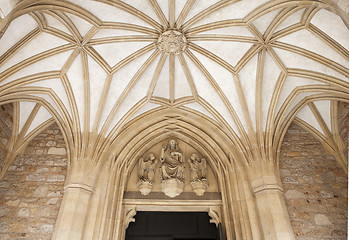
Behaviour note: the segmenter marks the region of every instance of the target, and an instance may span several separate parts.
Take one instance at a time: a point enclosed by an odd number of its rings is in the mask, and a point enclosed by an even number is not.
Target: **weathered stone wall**
[[[325,152],[320,142],[309,133],[294,124],[292,124],[286,134],[282,145],[280,159],[280,172],[286,199],[286,203],[295,235],[298,240],[323,239],[347,239],[347,218],[348,184],[347,177],[345,173],[333,157]]]
[[[344,153],[346,157],[346,159],[348,159],[348,155],[349,135],[349,103],[343,102],[339,102],[338,105],[338,120],[340,135],[343,140],[346,147],[344,151]]]
[[[11,104],[3,104],[5,105],[0,105],[0,169],[2,169],[4,161],[4,159],[7,153],[6,146],[11,135],[12,126],[13,118],[13,105]]]
[[[64,140],[58,126],[55,124],[42,132],[30,142],[24,154],[19,155],[10,167],[4,178],[0,183],[0,239],[4,240],[7,239],[46,240],[50,239],[63,195],[63,187],[66,174],[67,161],[66,157]]]

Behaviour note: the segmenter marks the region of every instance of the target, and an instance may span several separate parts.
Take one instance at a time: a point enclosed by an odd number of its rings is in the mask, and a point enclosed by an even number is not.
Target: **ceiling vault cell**
[[[284,134],[292,121],[312,132],[336,158],[340,165],[347,171],[348,163],[343,154],[345,148],[339,136],[336,118],[338,101],[349,101],[349,56],[348,43],[349,36],[347,16],[336,4],[327,0],[307,1],[286,0],[264,1],[245,0],[241,1],[222,0],[218,1],[173,0],[123,1],[95,0],[78,1],[62,0],[24,0],[14,4],[10,1],[2,1],[2,15],[0,26],[0,104],[14,102],[14,127],[8,148],[5,167],[1,171],[1,178],[14,158],[39,131],[56,121],[59,125],[67,141],[69,164],[88,162],[96,166],[101,163],[106,150],[113,156],[117,153],[110,148],[131,123],[151,113],[167,110],[186,112],[194,114],[213,122],[225,132],[237,152],[241,152],[247,163],[262,161],[277,163],[279,150]],[[169,133],[178,131],[174,128],[166,128]]]

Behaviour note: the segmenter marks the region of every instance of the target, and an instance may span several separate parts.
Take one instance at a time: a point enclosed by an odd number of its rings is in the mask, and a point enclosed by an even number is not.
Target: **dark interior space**
[[[215,224],[209,222],[210,218],[207,212],[137,212],[135,219],[135,223],[130,223],[130,224],[126,231],[126,240],[218,240],[218,231]]]

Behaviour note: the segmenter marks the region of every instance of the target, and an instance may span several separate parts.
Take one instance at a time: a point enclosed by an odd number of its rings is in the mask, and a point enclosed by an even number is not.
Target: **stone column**
[[[95,170],[91,161],[85,160],[81,160],[71,165],[69,171],[65,186],[65,191],[55,226],[52,238],[54,240],[80,240],[82,236],[85,226],[86,218],[95,181]]]
[[[251,170],[250,174],[252,186],[256,201],[263,232],[263,234],[266,240],[273,239],[288,240],[295,239],[286,206],[286,204],[281,185],[278,168],[273,163],[267,162],[258,163],[254,162],[251,166]]]

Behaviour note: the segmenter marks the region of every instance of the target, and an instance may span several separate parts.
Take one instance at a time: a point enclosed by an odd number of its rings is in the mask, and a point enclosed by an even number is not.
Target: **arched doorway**
[[[206,239],[216,239],[216,230],[219,224],[222,220],[222,198],[219,185],[217,181],[218,178],[212,163],[207,161],[208,157],[198,149],[182,140],[172,136],[168,139],[157,142],[135,159],[134,164],[129,168],[125,190],[123,195],[124,229],[125,233],[130,223],[138,221],[137,217],[143,221],[142,228],[149,225],[148,229],[139,228],[140,236],[136,231],[130,239],[150,239],[145,233],[146,232],[156,239],[204,239],[205,235],[211,237]],[[209,225],[212,223],[214,235],[207,235],[207,232],[200,234],[198,225]],[[164,224],[161,228],[160,232],[151,230],[160,224],[152,225],[155,221],[146,221],[150,217],[157,222]],[[175,158],[176,154],[181,156],[177,159]],[[194,166],[195,161],[200,164]],[[172,228],[174,223],[178,227]],[[177,229],[179,232],[170,232]],[[206,216],[206,220],[203,220],[203,216]],[[188,220],[187,224],[181,225]],[[201,219],[199,224],[197,219]],[[166,162],[171,160],[175,162]],[[167,225],[170,221],[172,224]],[[146,217],[142,217],[145,213]]]
[[[114,158],[110,162],[106,161],[101,170],[91,202],[91,211],[86,229],[95,227],[96,231],[83,235],[87,239],[98,239],[99,235],[106,239],[125,239],[126,230],[130,222],[135,221],[136,212],[147,211],[176,212],[207,212],[215,224],[222,223],[222,231],[225,239],[230,240],[235,239],[239,236],[245,236],[258,239],[261,235],[261,231],[256,206],[246,170],[244,159],[219,126],[202,116],[185,111],[175,110],[169,111],[160,109],[134,119],[119,135],[115,142],[105,152],[113,151]],[[171,139],[175,139],[184,155],[186,174],[186,180],[183,190],[179,195],[171,197],[163,191],[160,178],[161,167],[160,160],[162,146],[168,144]],[[202,196],[197,195],[190,183],[191,179],[188,160],[194,152],[201,158],[206,158],[208,167],[208,187]],[[148,195],[143,195],[137,185],[138,177],[138,166],[140,159],[145,159],[153,152],[158,162],[155,168],[154,185]],[[102,206],[103,211],[92,211]],[[168,116],[165,120],[162,116]]]

